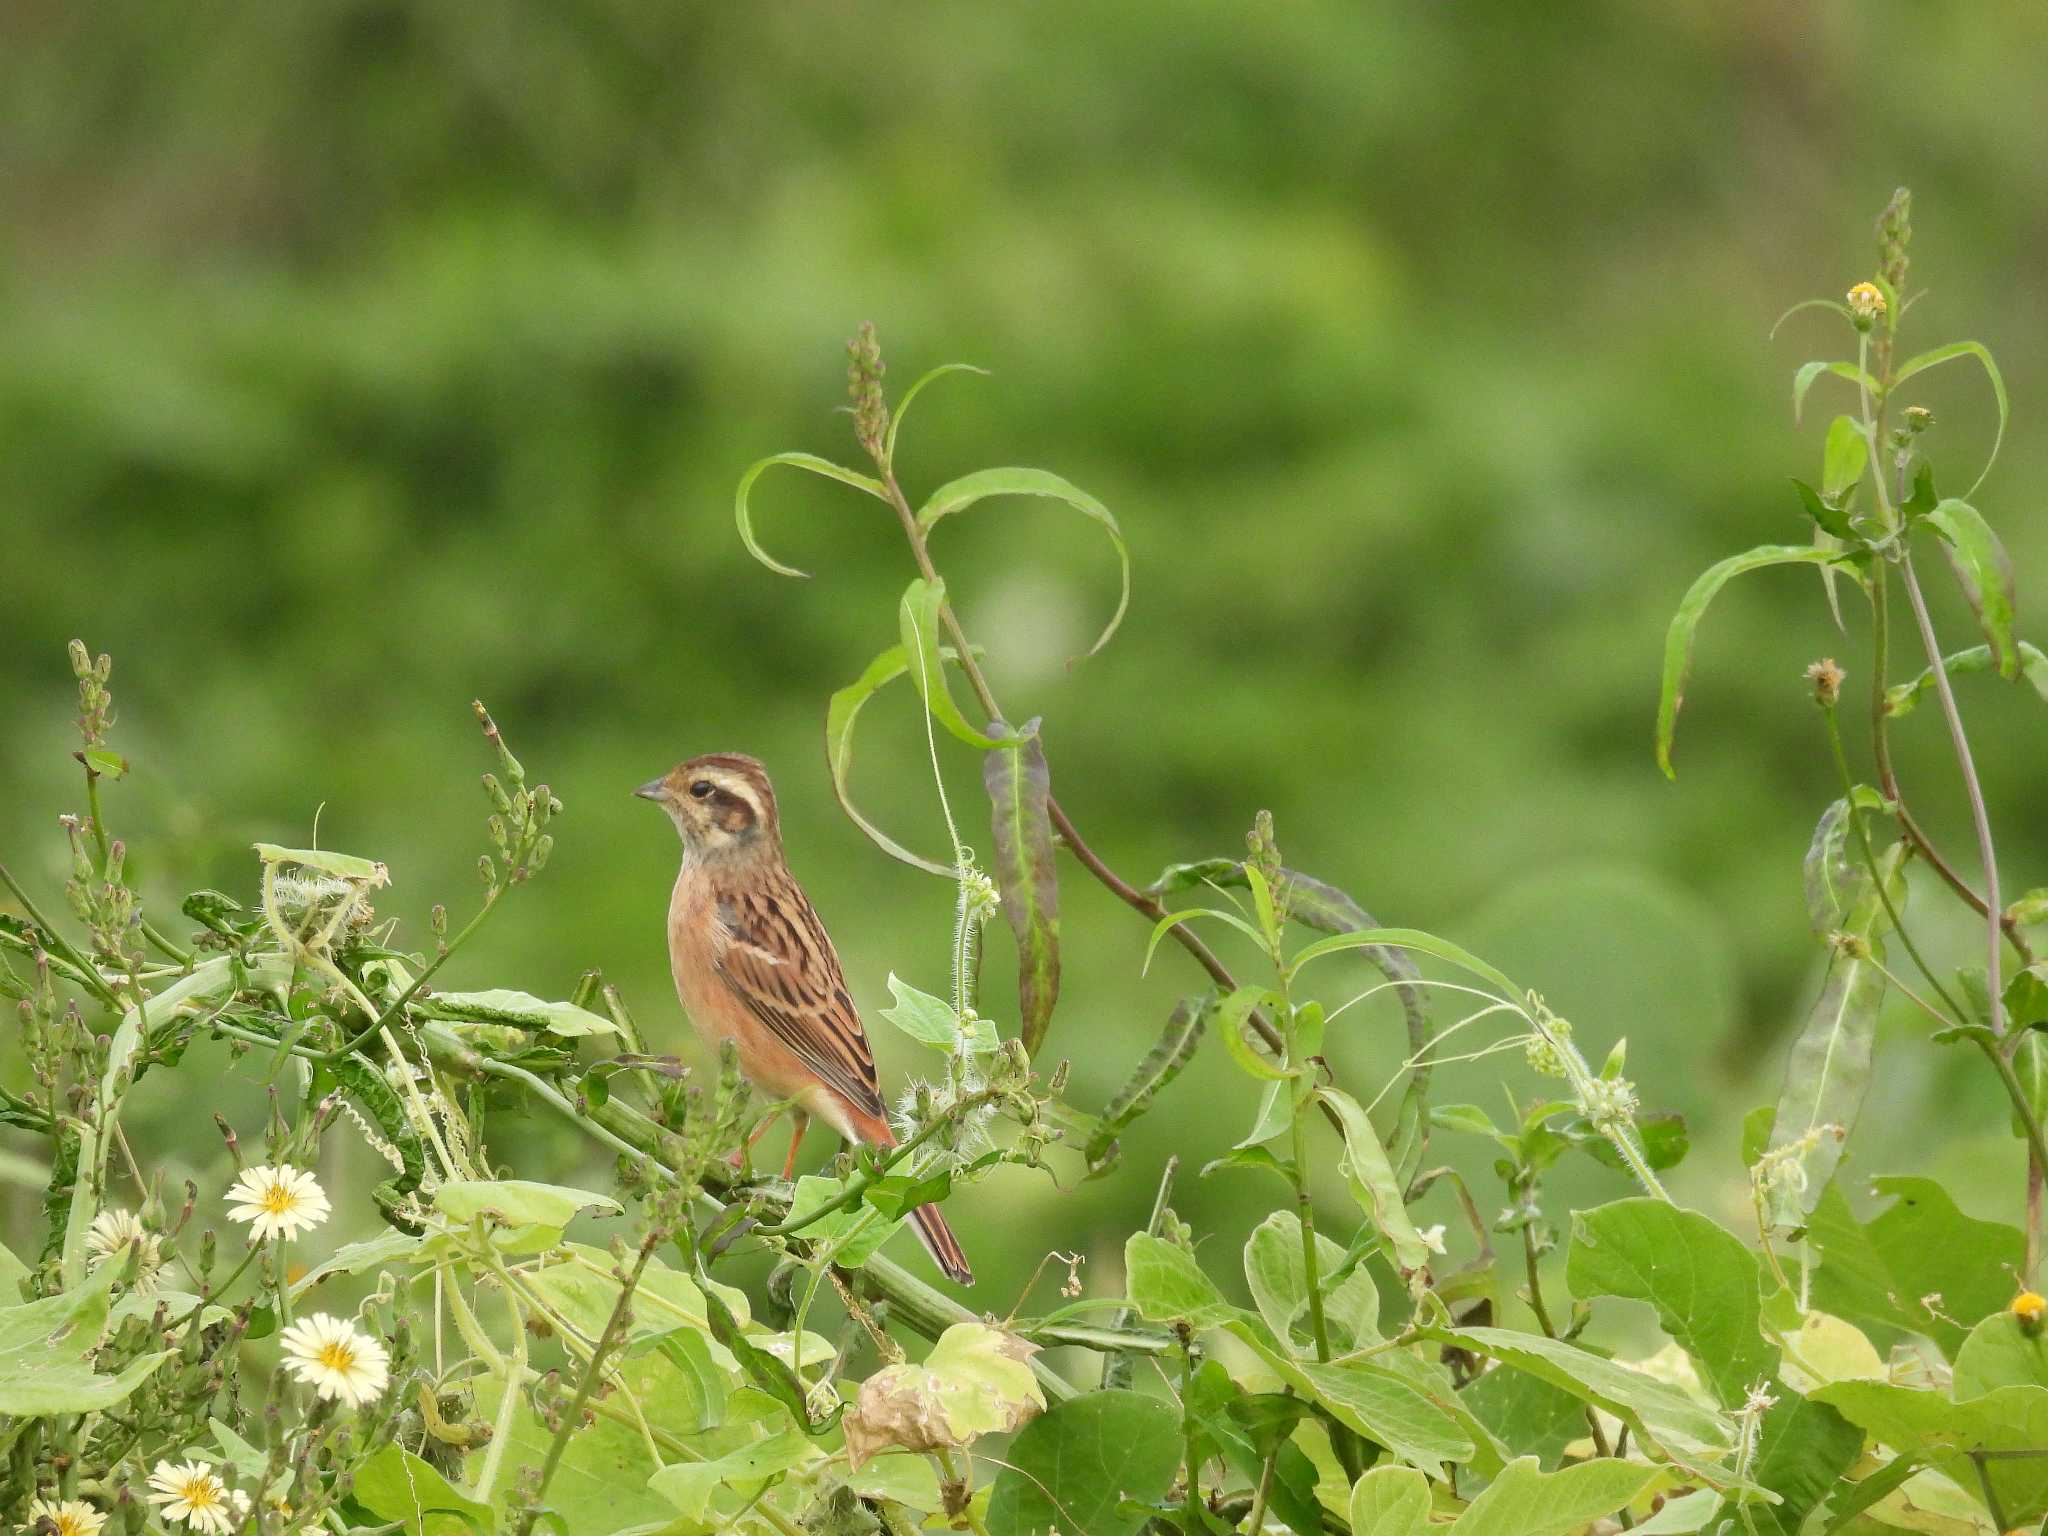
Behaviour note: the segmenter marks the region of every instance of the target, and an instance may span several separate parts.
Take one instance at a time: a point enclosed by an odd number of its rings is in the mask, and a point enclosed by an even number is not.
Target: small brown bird
[[[681,833],[684,854],[668,911],[668,945],[678,997],[697,1031],[715,1051],[725,1039],[734,1040],[743,1072],[771,1098],[794,1101],[794,1129],[783,1177],[789,1177],[811,1116],[817,1115],[849,1140],[885,1148],[895,1146],[870,1047],[827,931],[785,862],[773,787],[758,761],[738,754],[714,754],[690,759],[633,792],[662,806]],[[973,1271],[938,1207],[928,1205],[911,1212],[915,1230],[942,1272],[962,1285],[973,1284]]]

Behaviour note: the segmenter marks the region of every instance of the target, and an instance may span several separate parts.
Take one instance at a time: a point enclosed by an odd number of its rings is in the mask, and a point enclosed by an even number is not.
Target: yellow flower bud
[[[1886,300],[1883,292],[1874,282],[1864,281],[1858,283],[1849,290],[1846,298],[1853,317],[1861,328],[1867,329],[1870,323],[1886,311]]]

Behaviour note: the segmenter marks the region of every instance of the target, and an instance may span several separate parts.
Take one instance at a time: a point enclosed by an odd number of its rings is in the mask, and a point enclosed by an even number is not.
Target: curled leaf
[[[880,653],[854,682],[835,692],[828,703],[826,730],[828,767],[835,796],[847,816],[883,851],[903,862],[951,881],[957,873],[951,866],[922,857],[901,846],[867,819],[852,802],[848,788],[855,721],[865,704],[883,687],[905,673],[908,663],[904,648],[899,644]],[[949,648],[940,649],[941,661],[956,660],[956,653]]]
[[[944,652],[938,641],[946,597],[944,578],[917,578],[910,583],[899,602],[898,615],[906,670],[932,717],[959,740],[985,750],[1018,744],[1022,739],[1011,734],[992,735],[980,731],[967,720],[952,697],[944,672]]]
[[[1924,520],[1941,534],[1945,554],[1996,658],[1998,675],[2009,680],[2018,675],[2019,655],[2014,634],[2015,585],[2011,559],[1997,534],[1974,507],[1959,498],[1947,498],[1938,503]]]
[[[743,545],[752,556],[771,570],[783,575],[807,579],[809,573],[778,561],[764,551],[753,534],[748,498],[755,482],[769,467],[787,465],[847,484],[887,502],[888,492],[881,482],[813,454],[798,452],[786,452],[766,457],[749,466],[738,483],[735,498],[735,519]]]

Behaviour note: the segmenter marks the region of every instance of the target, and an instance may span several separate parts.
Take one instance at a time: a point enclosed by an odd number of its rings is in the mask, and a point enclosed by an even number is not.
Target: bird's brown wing
[[[713,969],[735,998],[812,1072],[864,1116],[887,1120],[874,1059],[834,950],[819,918],[795,882],[784,878],[762,890],[730,893],[718,901],[717,914],[727,940],[717,951]]]

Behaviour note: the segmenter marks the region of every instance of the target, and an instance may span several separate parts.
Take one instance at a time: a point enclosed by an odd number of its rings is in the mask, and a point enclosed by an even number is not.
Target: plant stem
[[[654,1251],[664,1236],[658,1228],[650,1230],[642,1241],[637,1262],[624,1284],[583,1374],[575,1399],[557,1427],[540,1471],[539,1480],[519,1526],[519,1536],[529,1536],[541,1513],[545,1493],[572,1435],[581,1422],[585,1408],[602,1373],[605,1359],[625,1330],[626,1319],[630,1316],[632,1298]],[[517,1390],[508,1380],[507,1392]]]
[[[1245,1529],[1249,1536],[1258,1536],[1262,1529],[1264,1516],[1277,1458],[1277,1447],[1275,1453],[1265,1459],[1255,1493],[1248,1521]]]
[[[1184,1447],[1186,1530],[1199,1532],[1203,1527],[1199,1478],[1198,1432],[1188,1405],[1191,1397],[1193,1369],[1191,1338],[1185,1325],[1180,1325],[1181,1381],[1181,1404]]]
[[[1961,1019],[1964,1014],[1926,962],[1905,926],[1902,917],[1892,900],[1885,881],[1879,868],[1867,827],[1854,800],[1855,786],[1846,758],[1835,707],[1831,703],[1822,709],[1832,752],[1843,787],[1848,816],[1856,831],[1866,866],[1888,918],[1917,967],[1954,1018]]]
[[[1996,856],[1983,794],[1946,667],[1909,551],[1899,561],[1907,593],[1935,677],[1936,687],[1971,810],[1985,881],[1987,916],[1987,987],[1991,1029],[1996,1036],[2005,1034],[2001,990],[2001,907]]]
[[[48,943],[75,969],[82,984],[99,996],[106,1005],[118,1012],[125,1010],[117,994],[92,965],[45,918],[32,899],[3,863],[0,863],[0,883],[4,883],[22,907],[30,922]]]
[[[1547,1338],[1556,1339],[1558,1335],[1543,1298],[1538,1263],[1538,1256],[1533,1223],[1526,1222],[1521,1226],[1529,1300],[1542,1332]],[[1613,1455],[1595,1409],[1588,1404],[1584,1413],[1598,1456],[1605,1458]]]

